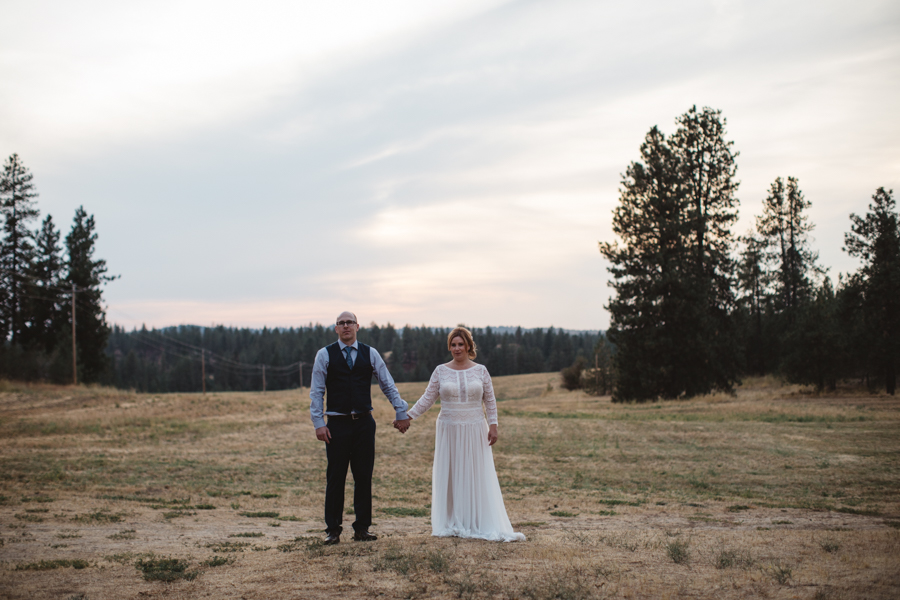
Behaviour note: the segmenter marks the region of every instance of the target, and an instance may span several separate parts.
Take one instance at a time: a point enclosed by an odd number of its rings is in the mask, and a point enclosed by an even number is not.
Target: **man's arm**
[[[395,410],[397,422],[405,422],[403,427],[396,427],[403,432],[409,427],[409,419],[407,413],[408,407],[408,403],[401,398],[394,381],[383,360],[378,351],[370,347],[370,355],[372,362],[375,376],[379,384],[381,390],[391,403]]]
[[[315,358],[311,377],[310,398],[310,413],[312,422],[316,430],[316,436],[319,440],[328,443],[331,437],[324,416],[324,396],[326,388],[325,384],[328,362],[328,357],[327,350],[323,348],[319,350]]]

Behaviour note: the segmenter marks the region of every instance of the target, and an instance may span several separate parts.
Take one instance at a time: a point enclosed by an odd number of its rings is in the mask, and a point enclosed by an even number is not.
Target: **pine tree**
[[[765,242],[760,238],[751,234],[741,239],[743,247],[737,267],[737,285],[740,292],[739,304],[741,311],[745,357],[745,369],[752,374],[761,375],[769,371],[768,350],[770,346],[765,325],[768,315],[768,299],[769,279],[764,262]]]
[[[718,110],[693,108],[676,120],[680,127],[669,140],[654,126],[641,146],[641,162],[632,162],[623,179],[619,206],[614,211],[613,230],[622,243],[600,243],[600,252],[609,260],[615,294],[608,304],[612,322],[607,336],[617,349],[614,359],[616,374],[615,400],[646,400],[698,395],[716,389],[731,390],[737,378],[738,358],[730,314],[734,307],[730,227],[737,218],[734,174],[736,169],[730,142],[724,140],[724,123]]]
[[[68,255],[66,285],[70,288],[73,284],[76,289],[76,334],[79,381],[90,382],[98,381],[107,367],[105,348],[110,331],[102,304],[102,294],[101,285],[115,278],[106,275],[107,269],[105,260],[94,258],[95,247],[97,236],[94,218],[79,207],[76,211],[72,228],[65,241]],[[72,320],[68,320],[69,328]]]
[[[64,325],[66,320],[64,303],[66,299],[62,289],[65,265],[60,244],[61,233],[56,229],[51,216],[47,214],[35,238],[34,258],[29,273],[29,279],[25,288],[28,298],[27,302],[30,326],[26,332],[25,345],[37,347],[45,352],[51,352],[65,333]]]
[[[893,197],[893,192],[878,188],[872,199],[868,213],[863,217],[851,214],[851,231],[845,234],[845,250],[849,255],[860,258],[863,262],[859,272],[869,352],[867,358],[874,371],[884,382],[887,393],[894,395],[896,388],[897,369],[900,364],[900,227],[896,202]]]
[[[768,196],[763,202],[763,215],[757,218],[757,233],[767,244],[766,257],[775,282],[775,296],[777,300],[777,309],[785,315],[789,324],[793,323],[795,310],[807,300],[813,289],[812,276],[817,270],[816,263],[818,255],[810,249],[809,234],[815,226],[808,220],[807,211],[812,204],[804,198],[796,178],[788,177],[787,186],[779,176],[772,184]]]
[[[10,339],[14,345],[21,343],[27,319],[23,306],[25,297],[24,289],[33,256],[32,234],[28,227],[29,223],[39,215],[34,199],[37,195],[32,181],[33,176],[23,164],[17,154],[13,154],[7,159],[0,177],[0,208],[5,219],[4,226],[4,238],[0,247],[0,286],[2,295],[2,313],[0,313],[0,336],[4,339]]]

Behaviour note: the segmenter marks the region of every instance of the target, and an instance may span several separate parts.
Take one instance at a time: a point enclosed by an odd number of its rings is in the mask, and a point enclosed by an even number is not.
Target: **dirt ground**
[[[391,428],[387,401],[376,397],[378,459],[375,474],[376,542],[353,542],[347,534],[336,547],[321,546],[325,459],[308,418],[308,392],[146,395],[103,389],[0,383],[0,598],[100,599],[109,598],[900,598],[900,402],[849,387],[826,397],[766,379],[747,382],[734,396],[720,395],[680,402],[628,406],[559,389],[554,374],[496,377],[501,427],[495,458],[510,519],[528,540],[509,544],[432,537],[428,516],[435,407],[402,436]],[[425,383],[400,385],[404,398],[414,403]]]

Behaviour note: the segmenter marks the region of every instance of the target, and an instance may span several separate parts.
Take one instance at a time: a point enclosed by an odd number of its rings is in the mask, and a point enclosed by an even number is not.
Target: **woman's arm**
[[[438,371],[441,367],[437,367],[432,374],[427,387],[424,393],[412,408],[407,413],[410,419],[416,419],[429,409],[435,402],[439,396],[440,386]]]

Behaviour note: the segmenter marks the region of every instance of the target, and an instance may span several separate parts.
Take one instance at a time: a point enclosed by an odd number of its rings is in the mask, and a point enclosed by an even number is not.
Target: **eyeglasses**
[[[356,321],[349,320],[347,321],[338,321],[336,324],[337,326],[342,327],[347,326],[351,326],[356,324]]]

